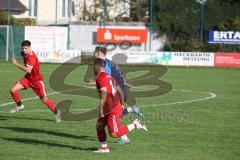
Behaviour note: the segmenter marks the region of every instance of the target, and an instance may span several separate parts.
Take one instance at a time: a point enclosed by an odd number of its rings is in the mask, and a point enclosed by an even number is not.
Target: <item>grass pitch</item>
[[[108,135],[108,142],[110,149],[110,154],[95,154],[91,152],[99,147],[97,142],[95,127],[96,119],[85,121],[66,121],[56,124],[53,114],[37,99],[31,89],[26,91],[21,91],[21,96],[24,100],[25,110],[18,113],[11,114],[10,110],[13,106],[9,91],[10,87],[25,74],[9,63],[4,62],[0,62],[0,160],[50,160],[54,159],[63,160],[87,159],[91,160],[98,159],[130,159],[134,160],[145,159],[153,160],[157,159],[172,160],[176,159],[193,160],[205,160],[213,159],[220,160],[239,159],[240,153],[240,69],[208,68],[190,68],[170,67],[165,75],[160,78],[172,84],[175,89],[167,94],[156,97],[137,99],[138,105],[141,106],[145,114],[144,123],[148,126],[149,132],[147,133],[137,130],[134,131],[128,135],[132,143],[125,145],[120,145],[116,143],[118,139],[113,139]],[[62,100],[70,99],[74,101],[70,111],[76,114],[94,108],[98,104],[98,99],[79,95],[70,95],[58,93],[49,86],[49,75],[60,65],[54,64],[41,64],[41,71],[44,77],[48,95],[56,104]],[[84,85],[83,78],[85,67],[82,66],[72,72],[65,80],[65,84],[80,85]],[[150,85],[136,87],[135,90],[152,90]],[[123,118],[123,123],[126,124],[133,120],[134,116]],[[128,77],[134,76],[137,77],[139,73],[132,73]]]

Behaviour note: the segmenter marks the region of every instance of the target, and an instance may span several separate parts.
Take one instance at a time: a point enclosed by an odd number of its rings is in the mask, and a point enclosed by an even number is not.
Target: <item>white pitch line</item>
[[[55,92],[47,94],[47,96],[48,96],[56,94],[69,92],[77,90],[80,90],[78,89],[72,89],[74,90],[69,90],[65,91]],[[36,96],[34,97],[23,99],[21,100],[23,101],[28,101],[33,99],[37,99],[40,97]],[[11,104],[15,104],[15,102],[6,102],[8,103],[4,103],[0,105],[0,107],[6,106]]]
[[[49,110],[47,109],[37,109],[39,110],[35,110],[21,111],[22,112],[27,112],[25,113],[32,112],[49,112]],[[71,109],[71,111],[87,111],[92,110],[90,109]],[[95,108],[91,108],[93,109]],[[0,112],[1,112],[1,111],[0,110]]]
[[[163,106],[174,105],[178,104],[182,104],[195,102],[207,100],[212,99],[217,97],[218,96],[214,93],[210,92],[198,92],[201,93],[207,93],[209,96],[210,94],[210,96],[203,98],[188,100],[175,102],[169,103],[161,104],[145,105],[140,107],[148,107]],[[192,92],[194,91],[188,90],[175,90],[178,91],[188,92]]]
[[[27,99],[22,99],[22,101],[26,101],[34,99],[38,99],[39,98],[37,95],[36,97],[26,98]],[[11,104],[15,104],[15,102],[7,102],[9,103],[4,103],[0,105],[0,107],[6,106]],[[61,92],[54,92],[47,95],[52,95],[60,93]]]
[[[16,73],[16,71],[5,70],[1,70],[0,73]],[[41,73],[49,73],[49,71],[41,71]]]
[[[218,96],[214,93],[210,92],[198,92],[203,94],[207,94],[210,95],[204,98],[194,99],[182,101],[175,102],[169,103],[160,104],[146,105],[141,106],[141,108],[149,107],[164,106],[180,104],[190,103],[195,102],[207,100],[212,99],[217,97]],[[21,111],[22,112],[46,112],[50,110],[42,109],[44,110],[37,110]],[[95,108],[87,108],[85,109],[70,109],[73,111],[87,111]],[[60,93],[74,91],[72,90],[67,90],[69,91],[55,92],[48,94],[49,95],[59,94]],[[193,92],[195,91],[189,90],[179,90],[173,89],[173,91],[188,92]],[[16,102],[8,102],[10,103],[5,103],[0,105],[0,107],[2,106],[6,106],[10,104],[14,104]],[[26,101],[34,99],[36,99],[39,97],[34,97],[30,98],[27,98],[22,100],[22,101]],[[5,111],[0,111],[0,113],[3,112]],[[77,89],[76,89],[74,90],[79,90]],[[5,112],[7,112],[6,110]]]

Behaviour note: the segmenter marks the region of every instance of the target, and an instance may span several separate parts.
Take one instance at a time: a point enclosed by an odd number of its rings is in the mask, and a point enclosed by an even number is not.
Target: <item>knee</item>
[[[40,99],[43,101],[41,102],[45,102],[47,99],[47,98],[45,95],[44,97],[40,97]]]
[[[17,91],[13,86],[10,90],[11,93],[13,93]]]
[[[15,85],[11,87],[10,92],[12,93],[17,92],[22,89],[23,89],[23,86],[20,84],[19,83],[15,84]]]
[[[110,133],[110,136],[113,138],[118,138],[118,135],[115,133]]]

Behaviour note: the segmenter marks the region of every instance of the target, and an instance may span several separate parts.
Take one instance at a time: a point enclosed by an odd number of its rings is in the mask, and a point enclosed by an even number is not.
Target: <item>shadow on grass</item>
[[[80,147],[70,146],[72,145],[60,144],[51,142],[47,142],[33,139],[21,138],[12,138],[0,137],[2,139],[8,141],[16,142],[21,143],[33,145],[46,145],[50,147],[56,147],[69,148],[78,150],[93,151],[98,149],[95,147],[84,148]]]
[[[0,117],[1,122],[2,121],[5,120],[9,120],[6,118],[5,118]]]
[[[5,120],[10,119],[17,119],[30,120],[44,121],[48,121],[52,122],[56,120],[54,119],[42,119],[36,118],[26,117],[22,117],[8,116],[4,116],[0,115],[0,119],[4,118]]]
[[[96,141],[96,138],[91,136],[80,135],[76,135],[65,133],[53,131],[50,131],[42,129],[28,128],[12,127],[4,127],[0,126],[0,129],[4,129],[11,130],[16,132],[29,133],[43,133],[56,136],[67,138],[72,138],[79,139],[83,140]]]

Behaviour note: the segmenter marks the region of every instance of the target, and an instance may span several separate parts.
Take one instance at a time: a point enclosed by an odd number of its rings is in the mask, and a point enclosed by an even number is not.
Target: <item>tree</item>
[[[199,5],[196,3],[192,3],[192,0],[177,0],[179,1],[171,0],[157,0],[155,5],[154,12],[154,28],[158,31],[159,35],[163,35],[166,34],[169,41],[175,41],[193,39],[197,38],[197,31],[198,33],[200,19],[199,18],[199,8],[198,10]]]
[[[157,32],[159,36],[166,35],[167,39],[167,45],[168,49],[178,50],[179,48],[183,50],[199,49],[199,46],[205,49],[207,48],[199,44],[200,19],[201,15],[200,4],[195,0],[159,0],[155,1],[154,16],[154,27]],[[239,20],[240,14],[240,0],[207,0],[204,6],[204,42],[207,46],[208,30],[240,30]]]
[[[0,10],[0,25],[4,25],[8,23],[8,18],[6,13],[2,10]]]
[[[147,21],[145,20],[147,15],[146,14],[148,13],[149,5],[149,0],[130,0],[130,16],[132,19],[132,21],[136,22],[143,21]]]

